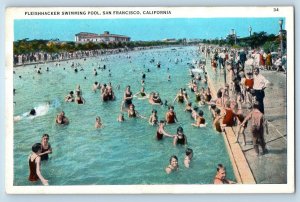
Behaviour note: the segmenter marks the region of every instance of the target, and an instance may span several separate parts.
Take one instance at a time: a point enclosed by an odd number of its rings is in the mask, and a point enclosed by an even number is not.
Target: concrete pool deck
[[[242,145],[242,136],[239,137],[239,143],[235,142],[236,138],[235,133],[236,127],[227,127],[223,135],[229,156],[231,160],[237,183],[248,184],[286,184],[287,182],[287,133],[287,112],[286,81],[286,76],[283,72],[267,71],[262,70],[261,73],[264,76],[270,81],[270,85],[266,88],[265,93],[266,95],[264,100],[265,110],[265,117],[268,121],[269,130],[269,134],[265,134],[266,146],[269,152],[264,155],[256,156],[252,143],[252,136],[248,126],[245,132],[246,136],[246,145]],[[224,75],[220,74],[217,82],[213,82],[209,78],[208,83],[212,91],[212,94],[214,98],[218,89],[224,85]],[[216,77],[212,71],[211,72],[210,60],[207,61],[208,78]],[[248,106],[243,106],[245,112],[247,107]]]

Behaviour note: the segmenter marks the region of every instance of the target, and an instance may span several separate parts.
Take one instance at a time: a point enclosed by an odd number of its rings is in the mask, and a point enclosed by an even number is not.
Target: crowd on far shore
[[[165,46],[150,46],[148,47],[136,47],[131,49],[129,48],[106,49],[92,50],[85,50],[70,52],[65,51],[57,53],[56,53],[38,52],[40,51],[24,54],[15,54],[13,58],[13,62],[14,66],[19,66],[26,65],[43,63],[52,62],[57,62],[67,60],[79,59],[91,57],[97,57],[103,55],[107,55],[121,53],[125,53],[130,51],[134,51],[152,49],[157,49],[167,47]]]

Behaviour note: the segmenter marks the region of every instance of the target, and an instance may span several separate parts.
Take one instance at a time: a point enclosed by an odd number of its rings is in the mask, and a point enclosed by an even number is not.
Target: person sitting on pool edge
[[[64,111],[63,111],[57,115],[55,122],[60,125],[68,125],[69,124],[69,120],[68,119],[65,115]]]
[[[175,111],[174,113],[174,107],[172,106],[170,106],[168,107],[169,111],[165,113],[167,114],[165,116],[166,122],[167,124],[171,124],[177,122],[178,122],[176,115]]]
[[[185,152],[186,154],[184,160],[184,164],[186,168],[189,168],[190,166],[190,162],[193,156],[193,150],[189,148],[187,148]]]
[[[165,169],[165,172],[168,174],[172,173],[173,171],[177,171],[179,170],[178,161],[178,160],[177,156],[174,155],[170,157],[169,164]]]

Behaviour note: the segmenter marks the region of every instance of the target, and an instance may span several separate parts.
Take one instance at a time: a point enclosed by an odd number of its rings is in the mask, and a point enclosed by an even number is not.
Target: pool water
[[[223,163],[227,168],[227,177],[234,180],[234,176],[229,158],[224,143],[223,137],[212,129],[212,118],[207,106],[202,107],[207,124],[206,128],[195,128],[191,126],[192,120],[189,113],[184,112],[184,104],[174,104],[179,123],[165,126],[165,130],[172,134],[176,133],[176,128],[181,125],[187,138],[189,148],[193,148],[194,154],[190,168],[186,169],[183,164],[186,146],[173,146],[171,138],[165,138],[161,141],[157,141],[155,137],[157,127],[148,125],[148,120],[142,119],[129,119],[125,113],[125,122],[116,122],[118,116],[125,87],[130,84],[133,94],[141,89],[142,72],[146,73],[145,86],[146,93],[158,91],[162,99],[171,103],[181,87],[187,87],[190,77],[188,73],[188,63],[201,59],[196,46],[187,47],[167,48],[137,51],[69,61],[62,61],[58,67],[55,63],[42,64],[37,66],[42,68],[42,74],[35,73],[34,65],[14,68],[14,87],[16,91],[14,98],[14,116],[21,116],[35,106],[43,112],[33,119],[23,117],[14,123],[14,185],[34,185],[27,180],[29,171],[28,164],[28,156],[31,152],[31,146],[41,140],[42,134],[47,133],[50,137],[50,141],[53,151],[48,162],[42,162],[42,175],[49,180],[49,185],[119,185],[142,184],[211,184],[215,175],[217,163]],[[151,106],[147,100],[140,100],[135,98],[133,102],[138,112],[148,118],[151,114],[152,109],[157,109],[159,120],[164,118],[167,108],[166,106]],[[116,100],[108,102],[100,101],[100,92],[92,92],[92,85],[96,80],[102,84],[111,82],[115,92]],[[75,90],[77,83],[81,86],[83,97],[87,102],[82,106],[75,103],[65,103],[64,98],[70,90]],[[179,160],[179,171],[168,175],[164,171],[171,155],[177,155]],[[57,126],[53,120],[62,109],[71,122],[68,126]],[[104,125],[103,129],[94,129],[95,116],[100,116]],[[72,62],[81,64],[85,70],[77,73],[71,67]],[[93,76],[93,69],[106,64],[106,70],[97,69],[98,75]],[[191,101],[195,101],[195,96],[187,89]],[[158,60],[161,64],[161,68],[155,67]],[[156,59],[154,63],[149,63],[152,58]],[[171,81],[167,79],[170,73]],[[50,71],[45,71],[48,66]],[[119,84],[121,89],[116,89]],[[109,68],[111,72],[111,78],[109,74]],[[179,63],[175,63],[178,58]],[[146,72],[149,67],[150,72]]]

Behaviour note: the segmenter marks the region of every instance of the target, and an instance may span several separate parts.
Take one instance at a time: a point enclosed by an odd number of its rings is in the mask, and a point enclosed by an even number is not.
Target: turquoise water
[[[34,71],[34,65],[15,68],[14,80],[15,96],[14,116],[20,116],[34,107],[41,109],[40,115],[32,119],[24,118],[14,123],[14,185],[32,185],[28,180],[28,156],[31,152],[31,146],[35,143],[40,141],[43,133],[49,133],[53,151],[48,162],[42,162],[42,172],[45,178],[49,180],[49,185],[81,185],[172,184],[207,184],[212,183],[216,170],[216,164],[221,163],[227,167],[227,174],[229,179],[235,179],[222,136],[214,131],[211,127],[212,120],[206,105],[201,108],[208,124],[206,128],[195,128],[190,125],[193,121],[188,113],[184,112],[184,104],[175,104],[175,110],[180,124],[166,125],[165,130],[175,135],[176,128],[181,125],[184,129],[188,142],[188,146],[194,150],[194,156],[189,169],[184,168],[183,161],[186,147],[178,146],[172,146],[172,138],[164,138],[163,142],[155,139],[156,127],[149,125],[147,120],[141,119],[129,119],[125,113],[125,122],[121,123],[116,121],[126,85],[130,85],[133,93],[139,92],[141,85],[142,72],[146,73],[145,86],[145,92],[158,91],[163,100],[167,100],[171,103],[180,87],[186,87],[190,79],[187,64],[200,58],[197,52],[197,47],[186,47],[173,50],[169,48],[139,51],[99,57],[61,62],[59,67],[52,63],[40,65],[43,74],[39,75]],[[105,103],[101,101],[99,92],[94,93],[91,88],[95,81],[102,83],[112,82],[116,97],[115,101]],[[168,107],[150,105],[147,100],[133,99],[137,112],[143,115],[149,117],[153,108],[157,109],[159,119],[163,119]],[[64,98],[68,92],[75,89],[77,84],[80,84],[86,104],[65,103]],[[163,169],[168,165],[169,157],[174,154],[178,156],[180,170],[168,176]],[[63,109],[70,122],[69,126],[59,127],[53,122],[56,116]],[[105,128],[95,130],[94,125],[96,116],[100,116]],[[84,71],[75,72],[70,66],[72,62],[79,63],[84,67]],[[93,69],[105,64],[107,69],[103,71],[97,69],[99,76],[93,76]],[[191,102],[195,100],[195,96],[188,90]],[[156,61],[161,63],[161,69],[156,68]],[[155,63],[150,63],[151,58],[155,58]],[[171,81],[166,80],[170,73]],[[46,73],[46,67],[49,67],[50,71]],[[176,57],[180,63],[175,64]],[[110,78],[108,68],[112,71]],[[120,84],[120,89],[115,88]],[[146,72],[149,67],[150,72]]]

